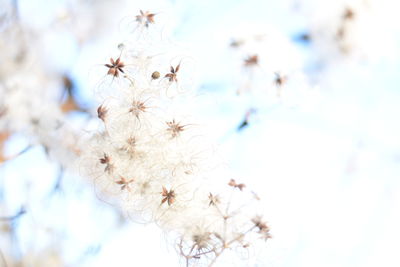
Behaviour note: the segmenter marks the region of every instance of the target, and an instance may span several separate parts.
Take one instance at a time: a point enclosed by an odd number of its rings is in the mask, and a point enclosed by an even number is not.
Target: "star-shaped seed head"
[[[134,179],[131,179],[129,180],[121,176],[120,175],[120,180],[116,181],[116,184],[121,185],[121,190],[127,189],[129,191],[132,189],[128,186],[133,182],[134,182]]]
[[[107,73],[109,75],[111,75],[115,77],[119,77],[119,72],[124,73],[123,67],[124,69],[125,65],[118,57],[114,62],[114,59],[112,58],[110,58],[110,63],[112,64],[105,64],[106,67],[109,68],[109,69]]]
[[[157,14],[151,13],[148,11],[143,12],[145,11],[140,10],[140,14],[138,15],[136,15],[136,20],[139,24],[143,24],[146,28],[150,25],[148,24],[153,24],[155,23],[154,18],[154,16]]]
[[[140,101],[133,101],[130,110],[129,108],[129,112],[133,114],[136,118],[139,118],[139,114],[142,112],[145,112],[147,107],[146,107],[144,103]]]
[[[175,194],[174,190],[170,190],[168,191],[163,185],[161,194],[163,198],[161,202],[161,204],[165,204],[163,203],[167,202],[169,206],[173,204],[175,200],[176,195]]]
[[[168,78],[169,82],[178,82],[177,75],[178,72],[180,68],[180,64],[178,64],[175,68],[172,66],[170,66],[170,73],[168,73],[163,77]]]
[[[208,197],[209,199],[209,206],[213,205],[214,206],[218,204],[219,202],[220,204],[220,200],[218,196],[215,196],[211,193],[210,192]]]
[[[180,133],[180,132],[184,131],[184,125],[181,125],[174,120],[165,123],[168,125],[167,131],[171,133],[172,138],[173,138],[177,137]]]

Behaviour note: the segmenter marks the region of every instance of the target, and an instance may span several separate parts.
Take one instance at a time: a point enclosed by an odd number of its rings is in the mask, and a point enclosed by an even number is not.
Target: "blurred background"
[[[125,41],[124,32],[155,30],[163,39],[163,45],[148,49],[154,54],[176,51],[177,58],[189,59],[190,87],[196,92],[198,105],[190,111],[204,121],[210,135],[233,172],[257,192],[263,202],[273,238],[266,243],[266,248],[249,266],[299,267],[304,266],[388,266],[399,266],[400,184],[400,22],[397,12],[400,6],[396,0],[340,0],[336,1],[306,0],[163,0],[145,1],[111,0],[0,0],[0,266],[178,266],[179,259],[167,236],[156,226],[131,222],[121,211],[98,198],[91,182],[80,175],[79,166],[74,160],[79,141],[88,134],[98,106],[95,87],[105,73],[103,67],[118,44]],[[155,23],[146,28],[137,28],[135,18],[139,10],[155,12]]]

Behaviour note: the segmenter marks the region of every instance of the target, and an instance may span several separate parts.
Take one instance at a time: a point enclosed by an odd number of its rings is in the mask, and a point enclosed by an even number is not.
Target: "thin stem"
[[[6,159],[2,162],[0,162],[0,166],[3,163],[14,159],[29,151],[33,146],[31,145],[29,145],[22,150],[16,154],[12,156],[5,158]]]
[[[222,248],[222,249],[219,253],[215,252],[215,256],[213,260],[210,262],[209,267],[212,267],[215,263],[218,257],[221,255],[225,248]]]
[[[215,252],[215,249],[213,249],[208,251],[207,251],[196,254],[192,256],[193,258],[198,257],[202,255],[209,254],[207,253]]]
[[[252,231],[253,229],[257,227],[258,226],[252,226],[251,228],[246,231],[242,234],[233,239],[226,244],[228,246],[237,241],[248,233]]]
[[[26,213],[26,211],[24,207],[21,207],[17,214],[10,216],[8,216],[0,217],[1,222],[2,221],[12,221],[20,217],[21,216]]]
[[[7,267],[8,265],[6,261],[5,257],[2,251],[0,249],[0,254],[2,261],[4,265],[4,267]]]

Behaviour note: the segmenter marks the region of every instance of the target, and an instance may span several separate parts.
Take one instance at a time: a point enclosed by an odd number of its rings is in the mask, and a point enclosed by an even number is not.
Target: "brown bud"
[[[160,73],[158,71],[154,71],[151,76],[153,80],[155,80],[159,78],[160,77]]]

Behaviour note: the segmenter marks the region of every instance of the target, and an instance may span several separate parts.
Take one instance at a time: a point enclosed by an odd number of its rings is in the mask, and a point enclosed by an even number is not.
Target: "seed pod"
[[[121,51],[125,48],[125,44],[123,43],[119,43],[121,44],[117,44],[119,45],[117,46],[120,51],[121,49]]]
[[[153,80],[155,80],[159,78],[160,77],[160,73],[158,71],[154,71],[151,76]]]

